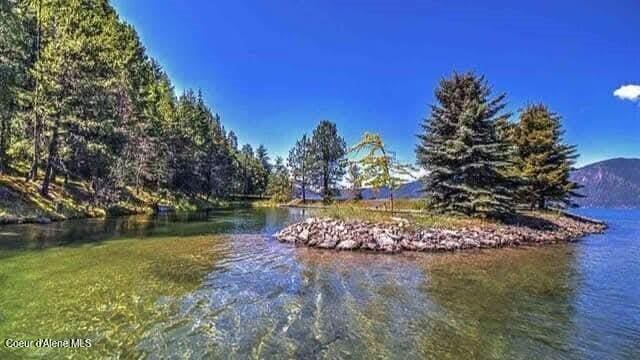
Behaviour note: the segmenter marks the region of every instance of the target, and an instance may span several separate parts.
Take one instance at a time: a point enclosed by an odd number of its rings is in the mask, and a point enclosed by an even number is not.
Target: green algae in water
[[[566,352],[572,324],[572,303],[575,278],[572,248],[563,245],[538,248],[492,250],[467,254],[463,253],[444,256],[435,256],[425,262],[424,267],[429,277],[423,288],[439,307],[438,316],[421,320],[419,325],[428,330],[428,335],[423,337],[418,348],[424,357],[493,359],[506,358],[516,359],[529,357],[546,358]]]
[[[224,236],[194,236],[119,240],[73,247],[61,247],[15,254],[0,261],[0,334],[1,338],[26,339],[50,338],[54,339],[91,338],[93,346],[88,349],[30,349],[12,350],[2,347],[3,356],[66,357],[84,358],[118,354],[126,359],[144,356],[135,346],[151,327],[166,318],[175,304],[173,300],[197,287],[205,274],[221,256],[221,251],[214,251],[213,244],[225,241]]]

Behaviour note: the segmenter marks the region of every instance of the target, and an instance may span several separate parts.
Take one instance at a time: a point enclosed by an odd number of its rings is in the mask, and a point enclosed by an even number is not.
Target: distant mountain
[[[574,199],[577,204],[584,207],[640,208],[640,159],[614,158],[585,166],[574,171],[571,176],[572,180],[584,186],[578,192],[586,196],[585,198],[578,198]]]
[[[394,198],[418,198],[423,197],[423,183],[419,180],[415,180],[401,185],[397,190],[393,192]],[[390,197],[391,192],[389,188],[384,187],[376,191],[370,188],[366,188],[362,189],[362,198],[366,200],[377,199],[385,199]],[[341,190],[339,198],[344,199],[349,199],[351,196],[348,190]]]
[[[586,198],[575,198],[574,200],[579,206],[588,207],[633,208],[640,208],[640,159],[615,158],[591,164],[575,170],[571,175],[571,179],[583,186],[579,191]],[[419,179],[404,184],[394,192],[394,198],[418,198],[423,197],[423,183]],[[383,188],[376,192],[370,188],[364,188],[361,195],[365,200],[390,198],[390,192],[389,188]],[[350,191],[342,189],[336,199],[351,199]],[[311,200],[318,200],[322,197],[317,192],[307,191],[307,198]],[[298,188],[296,196],[300,197]]]
[[[305,196],[306,200],[317,201],[322,200],[322,195],[319,193],[308,188],[306,189],[305,190]],[[296,185],[295,185],[293,189],[293,197],[296,198],[301,199],[302,197],[302,190],[300,186]]]

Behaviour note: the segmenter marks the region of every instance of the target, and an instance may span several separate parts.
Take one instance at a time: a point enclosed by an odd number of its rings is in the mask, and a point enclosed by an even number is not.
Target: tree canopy
[[[520,202],[528,205],[532,208],[545,209],[550,201],[557,202],[567,205],[571,203],[571,197],[580,195],[575,191],[579,188],[577,184],[569,179],[570,173],[577,157],[575,147],[563,143],[562,137],[561,120],[559,115],[549,110],[545,104],[534,104],[526,107],[520,112],[519,121],[508,130],[508,137],[514,144],[516,151],[514,166],[516,174],[524,180],[521,187],[517,192]]]
[[[371,133],[365,133],[357,144],[350,149],[351,152],[357,154],[364,152],[363,156],[356,162],[362,170],[360,175],[358,176],[363,185],[368,186],[377,191],[384,187],[390,189],[391,212],[394,210],[394,201],[393,192],[403,183],[409,178],[413,177],[412,172],[412,167],[406,164],[402,164],[396,160],[394,155],[384,144],[380,135]]]
[[[345,170],[345,163],[343,158],[346,154],[346,142],[338,133],[336,124],[326,120],[322,120],[314,130],[311,142],[312,153],[314,154],[313,181],[316,186],[320,188],[324,199],[327,200],[332,197],[337,183],[344,176]]]
[[[0,0],[0,76],[3,85],[0,89],[0,170],[18,172],[30,169],[25,175],[29,180],[41,181],[41,193],[47,197],[50,185],[57,178],[87,180],[91,185],[94,201],[102,203],[114,202],[130,188],[164,189],[192,194],[221,197],[235,193],[262,193],[266,190],[270,165],[266,147],[258,147],[257,154],[239,151],[235,133],[226,131],[219,116],[207,105],[201,92],[188,89],[177,97],[170,80],[158,62],[148,56],[134,28],[121,21],[107,0]]]
[[[492,97],[490,88],[484,78],[471,73],[458,74],[454,73],[450,78],[441,80],[435,94],[438,103],[431,107],[430,116],[422,123],[423,133],[419,135],[420,142],[417,149],[418,162],[428,171],[425,189],[432,207],[440,211],[454,214],[487,216],[503,214],[512,212],[513,201],[510,189],[511,181],[506,175],[509,164],[510,146],[498,136],[495,122],[509,116],[503,112],[505,105],[505,94]]]

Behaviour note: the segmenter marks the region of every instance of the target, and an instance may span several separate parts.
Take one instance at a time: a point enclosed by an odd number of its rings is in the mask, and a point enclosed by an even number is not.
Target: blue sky
[[[124,19],[135,26],[150,54],[161,62],[179,91],[185,88],[201,88],[209,105],[220,114],[226,127],[236,132],[241,143],[265,144],[271,153],[285,156],[297,137],[311,130],[320,119],[329,119],[335,122],[349,144],[355,142],[363,131],[379,132],[390,146],[405,161],[415,161],[414,149],[421,119],[425,117],[438,80],[454,71],[472,70],[485,75],[497,92],[507,92],[510,111],[516,111],[528,103],[542,101],[563,116],[567,142],[578,145],[580,165],[611,157],[640,157],[640,86],[640,32],[640,0],[596,1],[573,0],[551,1],[399,1],[387,0],[247,1],[113,0],[113,4]]]

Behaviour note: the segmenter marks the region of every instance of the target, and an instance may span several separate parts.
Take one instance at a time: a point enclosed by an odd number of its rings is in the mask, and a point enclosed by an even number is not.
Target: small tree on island
[[[358,154],[364,151],[364,156],[355,162],[362,168],[360,179],[363,185],[372,187],[374,191],[379,192],[381,188],[386,187],[390,190],[391,213],[394,211],[394,201],[393,192],[406,181],[399,176],[413,177],[411,171],[414,169],[410,165],[402,164],[395,160],[394,154],[385,147],[380,135],[372,133],[365,133],[357,144],[350,149],[351,153]]]

